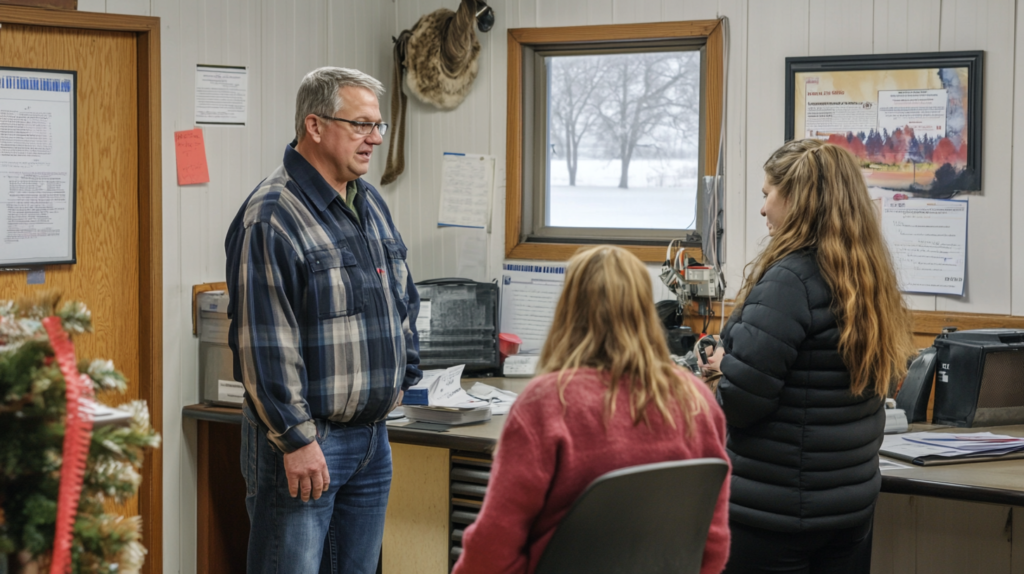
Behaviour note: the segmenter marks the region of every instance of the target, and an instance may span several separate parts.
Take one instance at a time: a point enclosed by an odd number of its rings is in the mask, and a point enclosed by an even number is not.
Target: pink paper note
[[[210,182],[202,129],[198,128],[190,130],[175,132],[175,145],[178,185],[188,185]]]

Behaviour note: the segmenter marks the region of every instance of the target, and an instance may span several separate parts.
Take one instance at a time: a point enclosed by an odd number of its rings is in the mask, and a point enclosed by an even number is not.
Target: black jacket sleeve
[[[722,378],[718,388],[719,400],[730,425],[741,428],[749,427],[777,410],[782,389],[811,323],[811,314],[807,289],[803,281],[794,271],[779,264],[769,269],[747,296],[739,316],[729,326],[722,338],[726,354],[721,363]]]

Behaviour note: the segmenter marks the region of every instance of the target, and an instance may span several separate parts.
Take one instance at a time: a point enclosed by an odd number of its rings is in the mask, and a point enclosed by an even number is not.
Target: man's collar
[[[290,176],[297,184],[300,189],[320,212],[324,211],[332,201],[341,199],[340,195],[306,159],[301,153],[294,149],[294,141],[286,147],[283,160],[284,166]]]

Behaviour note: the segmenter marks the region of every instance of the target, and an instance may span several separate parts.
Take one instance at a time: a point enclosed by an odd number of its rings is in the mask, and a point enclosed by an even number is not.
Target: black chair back
[[[557,528],[539,563],[535,574],[562,574],[576,572],[591,574],[624,574],[628,573],[659,574],[699,574],[704,547],[714,510],[729,465],[718,457],[648,464],[620,469],[597,478],[577,500]]]

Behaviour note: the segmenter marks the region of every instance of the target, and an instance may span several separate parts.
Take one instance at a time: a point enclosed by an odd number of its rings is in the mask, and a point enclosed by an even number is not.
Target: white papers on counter
[[[472,397],[460,386],[460,379],[465,365],[459,365],[446,369],[425,371],[421,382],[409,389],[427,388],[428,405],[403,405],[404,414],[411,420],[452,425],[466,424],[488,420],[491,416],[491,402]]]
[[[422,380],[416,385],[410,389],[426,388],[428,392],[428,406],[433,407],[468,408],[474,408],[489,405],[488,401],[471,397],[460,385],[460,381],[465,365],[459,365],[443,370],[435,370],[425,371]]]
[[[928,447],[933,447],[941,450],[931,454],[951,455],[979,453],[992,454],[1004,454],[1024,449],[1024,438],[1013,437],[1006,435],[997,435],[990,432],[957,434],[924,432],[905,435],[903,438],[908,442]]]
[[[544,343],[553,318],[556,305],[561,293],[564,280],[565,266],[555,266],[512,264],[504,264],[501,289],[500,332],[518,335],[522,341],[520,353],[526,354],[539,352]]]
[[[418,390],[425,390],[427,394],[427,403],[413,406],[423,406],[453,408],[474,408],[482,406],[493,406],[512,403],[518,397],[516,393],[479,382],[474,383],[468,392],[461,387],[460,380],[465,365],[458,365],[450,368],[424,371],[422,380],[416,385],[410,387],[409,391]]]
[[[913,199],[883,200],[882,211],[882,229],[896,269],[901,291],[920,293],[956,295],[962,296],[964,291],[967,233],[968,202],[964,200]]]
[[[1024,452],[1024,438],[1013,437],[1006,435],[997,435],[990,432],[970,433],[943,433],[921,432],[898,435],[885,435],[879,453],[885,456],[909,461],[919,465],[938,464],[958,462],[968,462],[975,459],[985,459],[1007,455],[1014,457]]]
[[[507,414],[518,395],[514,392],[497,388],[493,386],[480,382],[475,382],[467,392],[470,397],[486,401],[489,403],[492,413],[496,415],[503,415]]]
[[[444,152],[442,174],[442,183],[438,222],[438,226],[447,226],[489,229],[492,193],[494,186],[494,169],[495,161],[493,156]]]

